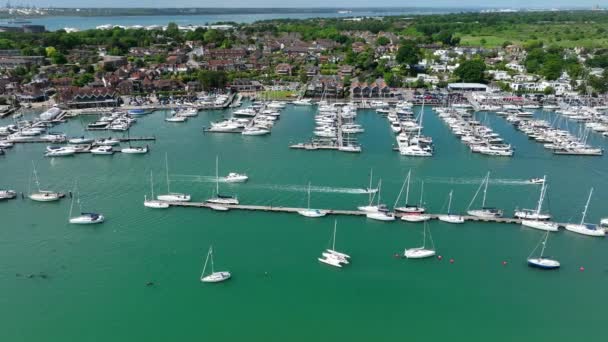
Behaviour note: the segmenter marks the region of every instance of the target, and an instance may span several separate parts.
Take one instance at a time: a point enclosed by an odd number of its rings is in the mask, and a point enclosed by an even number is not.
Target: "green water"
[[[562,231],[551,235],[547,252],[561,261],[562,269],[550,273],[527,268],[525,261],[543,233],[513,225],[474,223],[450,225],[439,222],[429,223],[438,253],[445,259],[412,261],[393,258],[393,254],[421,244],[421,224],[385,223],[354,217],[339,217],[337,249],[352,255],[352,264],[338,271],[315,260],[329,243],[334,218],[308,219],[296,215],[255,212],[213,212],[201,209],[177,208],[161,211],[143,207],[143,195],[150,192],[148,174],[154,172],[157,193],[166,191],[163,156],[168,152],[173,190],[190,193],[194,200],[203,200],[212,194],[215,156],[219,154],[221,175],[230,171],[247,172],[249,183],[236,185],[221,184],[222,192],[237,194],[243,204],[305,206],[307,181],[316,187],[312,195],[313,207],[351,209],[368,201],[366,196],[355,191],[367,185],[370,166],[383,181],[383,199],[392,206],[408,168],[413,170],[412,199],[418,200],[420,180],[425,180],[425,201],[431,212],[445,211],[448,190],[455,189],[453,208],[464,212],[485,172],[493,171],[487,204],[503,208],[510,215],[516,206],[534,208],[539,187],[523,184],[522,180],[547,174],[550,184],[547,205],[558,222],[577,221],[591,186],[596,188],[588,216],[591,223],[608,214],[607,158],[555,157],[501,119],[489,114],[487,123],[517,148],[514,159],[490,158],[472,154],[427,107],[424,133],[434,137],[437,153],[432,159],[405,158],[390,150],[395,138],[385,119],[370,111],[360,111],[357,119],[367,131],[359,137],[365,151],[359,155],[334,152],[289,150],[287,145],[311,138],[313,108],[288,107],[267,138],[202,133],[202,127],[222,116],[223,112],[205,112],[183,124],[166,124],[160,112],[141,118],[131,131],[132,136],[155,134],[149,155],[80,156],[54,159],[42,158],[43,144],[18,145],[0,159],[0,186],[26,192],[32,159],[36,164],[43,185],[68,192],[77,177],[84,209],[102,212],[108,220],[99,226],[68,226],[69,198],[57,203],[37,203],[21,199],[0,203],[0,340],[5,341],[159,341],[177,340],[310,341],[465,340],[469,341],[602,340],[606,315],[608,268],[605,240]],[[216,251],[216,269],[232,271],[233,280],[213,286],[199,282],[203,259],[210,243]],[[78,118],[53,129],[75,135],[82,131],[83,123]],[[592,143],[607,148],[604,139],[592,135]],[[44,272],[48,279],[24,276]]]

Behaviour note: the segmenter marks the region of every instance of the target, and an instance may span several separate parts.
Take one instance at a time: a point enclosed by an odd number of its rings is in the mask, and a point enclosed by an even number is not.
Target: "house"
[[[498,81],[504,81],[511,80],[512,77],[509,75],[507,71],[501,70],[488,70],[487,73],[492,76],[493,80]]]
[[[328,98],[344,97],[344,89],[341,81],[339,77],[335,75],[318,75],[313,78],[308,84],[306,89],[305,96],[310,97],[320,97],[324,96]]]
[[[250,92],[251,91],[259,91],[263,90],[263,88],[262,84],[258,81],[247,79],[235,79],[229,86],[232,91]]]
[[[306,76],[309,77],[313,77],[319,74],[319,67],[315,66],[310,66],[306,67]]]
[[[122,101],[117,91],[111,88],[100,88],[98,89],[71,87],[60,88],[58,92],[58,101],[69,108],[81,108],[104,107],[116,107],[120,105]]]
[[[123,56],[118,56],[104,55],[102,61],[99,62],[100,67],[107,70],[110,69],[116,69],[122,66],[126,66],[127,64],[127,58]]]
[[[352,66],[348,65],[344,65],[339,68],[338,74],[343,77],[348,76],[350,76],[349,77],[353,75],[354,69]]]
[[[524,73],[526,71],[525,66],[519,64],[515,62],[511,62],[507,64],[506,63],[505,67],[512,70],[516,71],[520,73]]]
[[[353,44],[352,42],[351,48],[353,52],[358,53],[364,52],[366,48],[366,44],[361,42],[354,42]]]
[[[290,64],[286,63],[279,63],[275,68],[275,73],[278,75],[289,75],[289,77],[292,73],[292,67]]]

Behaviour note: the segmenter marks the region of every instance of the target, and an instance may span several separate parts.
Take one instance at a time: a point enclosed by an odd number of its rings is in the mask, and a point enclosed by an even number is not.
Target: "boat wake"
[[[481,178],[445,178],[437,177],[435,178],[427,178],[423,180],[427,183],[448,184],[464,184],[462,185],[471,184],[479,184],[484,180]],[[531,185],[530,181],[527,179],[490,179],[489,183],[497,185]]]
[[[369,190],[362,188],[334,187],[324,186],[311,186],[311,192],[324,193],[360,194],[367,194],[375,192],[376,189]],[[293,192],[306,192],[309,188],[305,185],[277,184],[253,184],[249,183],[246,188]],[[182,182],[192,182],[213,183],[217,180],[214,176],[174,174],[170,176],[171,181]],[[220,177],[219,182],[226,182],[225,177]]]

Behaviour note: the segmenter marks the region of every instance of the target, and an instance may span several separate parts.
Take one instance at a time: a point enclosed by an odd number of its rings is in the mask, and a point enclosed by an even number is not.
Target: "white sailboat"
[[[501,209],[490,207],[486,207],[487,190],[489,181],[490,173],[488,172],[486,176],[480,185],[480,186],[469,204],[467,211],[469,215],[478,217],[483,218],[495,218],[502,217],[503,213]],[[470,208],[474,202],[480,191],[483,186],[483,193],[482,208],[478,209],[471,210]]]
[[[522,226],[548,231],[558,231],[559,227],[558,223],[546,221],[544,221],[549,219],[550,215],[541,213],[542,206],[546,193],[548,186],[545,185],[545,180],[543,177],[542,188],[536,211],[532,211],[524,209],[524,211],[516,212],[515,216],[518,217],[523,218],[522,223],[521,221]]]
[[[225,281],[231,278],[231,273],[227,271],[214,272],[214,268],[213,249],[211,245],[208,251],[203,270],[200,277],[201,282],[210,283],[217,283]],[[205,273],[209,260],[211,260],[211,273],[205,276]]]
[[[565,227],[568,230],[577,233],[590,236],[603,237],[605,236],[606,232],[595,224],[585,223],[585,220],[588,208],[593,191],[593,188],[591,188],[586,204],[583,211],[581,220],[579,224],[566,224]]]
[[[412,205],[408,204],[409,200],[409,193],[411,177],[411,169],[408,174],[404,183],[406,186],[406,193],[405,206],[401,207],[395,207],[395,211],[410,214],[420,214],[424,213],[426,209],[422,205],[422,200],[423,188],[421,188],[421,200],[419,205]],[[400,191],[397,201],[397,203],[401,195]],[[403,190],[403,184],[401,190]]]
[[[37,187],[38,192],[32,192],[30,191],[29,198],[34,201],[41,202],[48,202],[55,201],[59,200],[65,196],[63,193],[53,191],[45,190],[41,190],[40,184],[35,166],[32,160],[33,177]],[[31,186],[31,178],[30,180],[30,188]]]
[[[336,241],[337,221],[336,219],[334,223],[334,228],[332,241],[332,245],[331,249],[326,249],[322,254],[322,258],[318,258],[319,261],[326,264],[337,267],[342,267],[342,264],[349,264],[350,256],[346,254],[336,251],[335,245]]]
[[[405,249],[404,256],[409,259],[419,259],[431,257],[435,255],[436,253],[432,236],[426,222],[423,229],[423,243],[421,247],[412,248],[410,249]],[[426,243],[427,229],[428,231],[429,239],[431,243],[431,248],[426,248]]]
[[[381,210],[387,210],[386,206],[384,205],[380,206],[374,205],[372,204],[376,194],[380,188],[372,189],[373,172],[373,168],[370,171],[370,178],[369,185],[366,192],[368,193],[369,200],[368,205],[364,206],[360,206],[356,208],[359,210],[367,213],[372,212],[377,212]]]
[[[560,267],[560,263],[559,261],[547,258],[544,257],[544,252],[546,248],[546,245],[549,234],[549,231],[547,231],[544,236],[544,239],[541,239],[540,243],[537,245],[530,255],[527,260],[528,265],[531,267],[550,270],[551,269],[556,269]],[[532,257],[539,245],[542,245],[541,252],[539,257]]]
[[[221,195],[219,192],[219,174],[218,170],[219,166],[219,158],[220,157],[216,156],[216,196],[205,201],[208,203],[224,205],[238,205],[239,203],[238,199],[236,197],[225,195]]]
[[[451,190],[449,194],[448,207],[447,211],[447,215],[439,215],[438,218],[441,221],[448,223],[457,224],[461,224],[465,221],[464,217],[460,215],[456,215],[452,214],[451,209],[451,204],[453,195],[453,191]]]
[[[401,221],[412,222],[424,222],[430,220],[431,216],[427,214],[424,214],[425,209],[423,206],[423,204],[424,182],[422,180],[421,185],[420,203],[416,206],[409,206],[409,210],[419,210],[417,211],[413,211],[407,212],[401,216]],[[416,209],[413,208],[416,207]],[[407,208],[407,203],[406,206]]]
[[[533,220],[537,221],[548,220],[551,218],[551,215],[545,213],[541,213],[542,206],[546,193],[547,188],[546,181],[546,175],[540,184],[542,184],[540,192],[539,200],[536,209],[526,209],[516,210],[514,216],[518,218],[529,220]]]
[[[376,208],[377,208],[375,212],[373,211],[368,211],[365,216],[370,219],[381,221],[395,221],[395,216],[393,212],[392,214],[384,204],[380,204],[381,196],[381,186],[382,182],[379,179],[377,196],[378,198]]]
[[[307,194],[307,209],[301,210],[298,211],[298,215],[299,214],[306,217],[314,218],[326,216],[327,212],[322,210],[316,209],[312,209],[310,208],[311,188],[311,184],[309,181],[308,185]]]
[[[151,199],[147,199],[147,197],[145,194],[144,198],[144,206],[149,208],[160,209],[164,209],[169,208],[169,204],[166,202],[161,201],[157,200],[154,199],[154,187],[152,171],[150,172],[151,194]]]
[[[191,196],[187,194],[179,193],[175,193],[171,192],[170,187],[169,173],[168,162],[168,157],[165,153],[166,169],[167,194],[157,196],[157,200],[161,201],[174,202],[187,202],[191,200]]]
[[[83,225],[88,224],[96,224],[105,222],[105,218],[102,214],[96,213],[86,212],[82,212],[82,208],[79,193],[77,189],[76,185],[75,185],[71,202],[69,215],[68,217],[69,223],[74,224],[79,224]],[[76,196],[77,200],[81,214],[77,216],[72,216],[73,213],[74,199]]]

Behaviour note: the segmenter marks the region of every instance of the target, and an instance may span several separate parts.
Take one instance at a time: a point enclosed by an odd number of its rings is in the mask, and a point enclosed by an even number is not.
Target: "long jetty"
[[[223,207],[229,210],[258,211],[266,212],[289,213],[296,213],[303,210],[307,210],[307,208],[257,205],[223,205],[204,202],[166,202],[172,207],[181,207],[204,208],[213,210],[218,207]],[[462,215],[465,221],[498,223],[521,224],[522,220],[515,218],[497,218],[486,218],[468,215]],[[358,210],[324,209],[317,209],[330,215],[353,216],[365,216],[366,212]],[[425,214],[429,215],[431,220],[436,220],[443,214]],[[402,213],[395,213],[396,218],[407,215]],[[559,227],[564,227],[567,223],[558,223]]]

